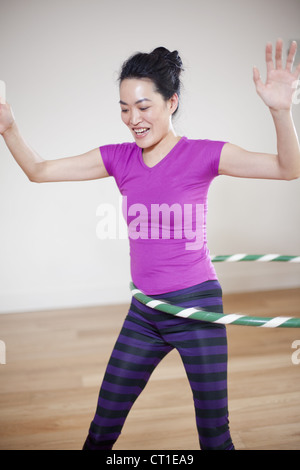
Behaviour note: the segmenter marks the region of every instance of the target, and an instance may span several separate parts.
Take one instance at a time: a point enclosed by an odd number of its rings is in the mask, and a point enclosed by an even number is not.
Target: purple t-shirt
[[[205,140],[193,140],[183,137],[158,164],[151,168],[146,165],[143,159],[142,149],[134,143],[115,144],[100,147],[101,155],[108,174],[114,177],[123,198],[123,214],[127,223],[130,246],[131,274],[134,284],[147,295],[155,295],[189,287],[210,280],[217,279],[216,272],[210,259],[206,236],[207,197],[210,184],[217,175],[221,151],[225,142]]]

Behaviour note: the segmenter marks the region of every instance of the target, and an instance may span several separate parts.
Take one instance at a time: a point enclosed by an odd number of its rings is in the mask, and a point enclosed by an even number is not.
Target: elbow
[[[36,173],[28,174],[27,175],[27,176],[30,182],[37,183],[41,183],[46,182],[45,178],[43,176],[40,172],[34,172]]]
[[[37,183],[41,183],[45,181],[44,166],[42,163],[37,163],[39,164],[35,164],[33,168],[27,174],[27,176],[30,182]]]
[[[286,180],[289,181],[295,180],[300,178],[300,174],[296,174],[298,175],[291,176],[291,177]]]
[[[292,181],[297,179],[300,178],[300,174],[292,174],[288,175],[285,175],[284,179],[283,177],[282,179],[286,181]]]
[[[282,179],[286,181],[290,181],[295,180],[299,178],[300,178],[300,168],[298,171],[290,172],[286,172],[283,177]]]
[[[38,177],[36,174],[28,174],[27,176],[29,181],[35,183],[40,183],[42,182]]]
[[[281,180],[290,181],[300,178],[300,167],[298,168],[283,168],[280,170],[279,177]]]

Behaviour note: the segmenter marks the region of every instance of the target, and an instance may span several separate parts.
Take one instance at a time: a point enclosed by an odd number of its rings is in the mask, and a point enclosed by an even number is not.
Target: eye
[[[149,109],[149,107],[144,107],[140,108],[141,111],[145,111]]]
[[[123,113],[127,113],[128,111],[128,109],[122,109],[121,112]]]

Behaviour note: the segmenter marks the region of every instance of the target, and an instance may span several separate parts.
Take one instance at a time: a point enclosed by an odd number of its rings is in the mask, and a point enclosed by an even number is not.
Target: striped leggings
[[[177,349],[183,362],[193,395],[200,448],[204,450],[234,450],[229,430],[227,398],[227,340],[225,326],[196,320],[182,318],[157,311],[145,306],[133,298],[129,311],[110,358],[100,391],[96,413],[91,425],[83,450],[106,450],[111,449],[119,436],[127,416],[135,401],[146,385],[154,369],[171,350]],[[221,286],[217,281],[208,281],[198,285],[163,295],[151,296],[184,307],[196,307],[217,312],[223,313]]]

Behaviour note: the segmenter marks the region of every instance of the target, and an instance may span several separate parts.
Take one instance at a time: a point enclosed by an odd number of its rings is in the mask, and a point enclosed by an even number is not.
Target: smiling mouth
[[[150,129],[148,128],[136,128],[138,129],[133,129],[134,133],[135,131],[136,136],[142,137],[148,134],[148,133]]]

